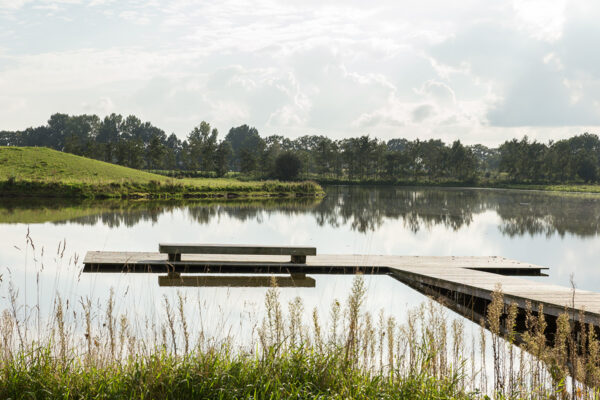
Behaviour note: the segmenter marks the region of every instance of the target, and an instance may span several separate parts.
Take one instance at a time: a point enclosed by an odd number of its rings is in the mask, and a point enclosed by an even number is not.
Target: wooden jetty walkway
[[[84,262],[84,272],[113,273],[117,272],[170,274],[162,280],[171,286],[176,285],[181,274],[288,274],[302,279],[307,274],[367,274],[388,275],[426,294],[441,298],[449,307],[474,320],[485,315],[485,309],[491,301],[493,291],[499,286],[503,292],[505,305],[516,303],[521,311],[525,310],[529,303],[535,312],[541,304],[551,327],[557,316],[566,311],[577,321],[583,315],[585,322],[600,328],[600,293],[573,289],[516,276],[546,276],[543,272],[547,268],[498,257],[454,257],[355,255],[316,255],[315,248],[287,247],[231,246],[235,250],[227,251],[228,246],[216,245],[161,245],[160,252],[87,252]],[[310,286],[310,282],[303,281],[305,286]]]

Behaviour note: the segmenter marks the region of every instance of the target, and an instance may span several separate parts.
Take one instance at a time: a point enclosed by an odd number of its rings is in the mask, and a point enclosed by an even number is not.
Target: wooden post
[[[179,253],[169,253],[168,256],[168,261],[181,261],[181,254]]]
[[[306,256],[304,255],[291,255],[291,263],[298,264],[305,264],[306,262]]]

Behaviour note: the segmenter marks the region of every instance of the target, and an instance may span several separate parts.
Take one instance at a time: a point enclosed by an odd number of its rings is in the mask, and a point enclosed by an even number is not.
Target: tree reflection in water
[[[0,202],[0,223],[32,223],[51,222],[56,224],[71,223],[86,225],[102,224],[112,228],[123,226],[130,227],[142,222],[157,222],[159,216],[183,209],[187,217],[200,224],[207,224],[216,218],[227,217],[242,221],[256,221],[260,223],[273,213],[288,215],[312,215],[319,226],[339,227],[347,225],[353,230],[363,233],[374,231],[381,227],[386,219],[400,220],[406,228],[415,233],[438,226],[456,231],[472,223],[475,215],[490,211],[495,212],[501,219],[499,230],[510,237],[528,235],[572,234],[583,237],[597,235],[600,222],[600,195],[565,194],[542,192],[497,190],[346,186],[332,186],[327,188],[327,197],[321,200],[309,199],[276,199],[257,201],[170,201],[166,202],[150,201],[52,202],[46,202],[38,200],[6,199]]]

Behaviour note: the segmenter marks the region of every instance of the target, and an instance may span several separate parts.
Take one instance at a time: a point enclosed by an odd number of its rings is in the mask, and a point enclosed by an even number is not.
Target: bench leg
[[[181,261],[181,254],[179,253],[175,254],[168,254],[168,261]]]
[[[291,263],[298,264],[305,264],[306,262],[306,256],[304,255],[292,255],[291,258]]]

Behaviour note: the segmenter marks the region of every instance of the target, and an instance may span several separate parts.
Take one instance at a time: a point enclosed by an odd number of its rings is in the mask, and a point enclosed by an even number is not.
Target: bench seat
[[[167,243],[161,243],[159,246],[159,252],[168,254],[169,261],[181,261],[181,254],[217,254],[240,255],[291,255],[291,263],[306,263],[306,256],[316,256],[316,247],[290,246],[268,246],[246,245],[231,245],[199,244]]]

